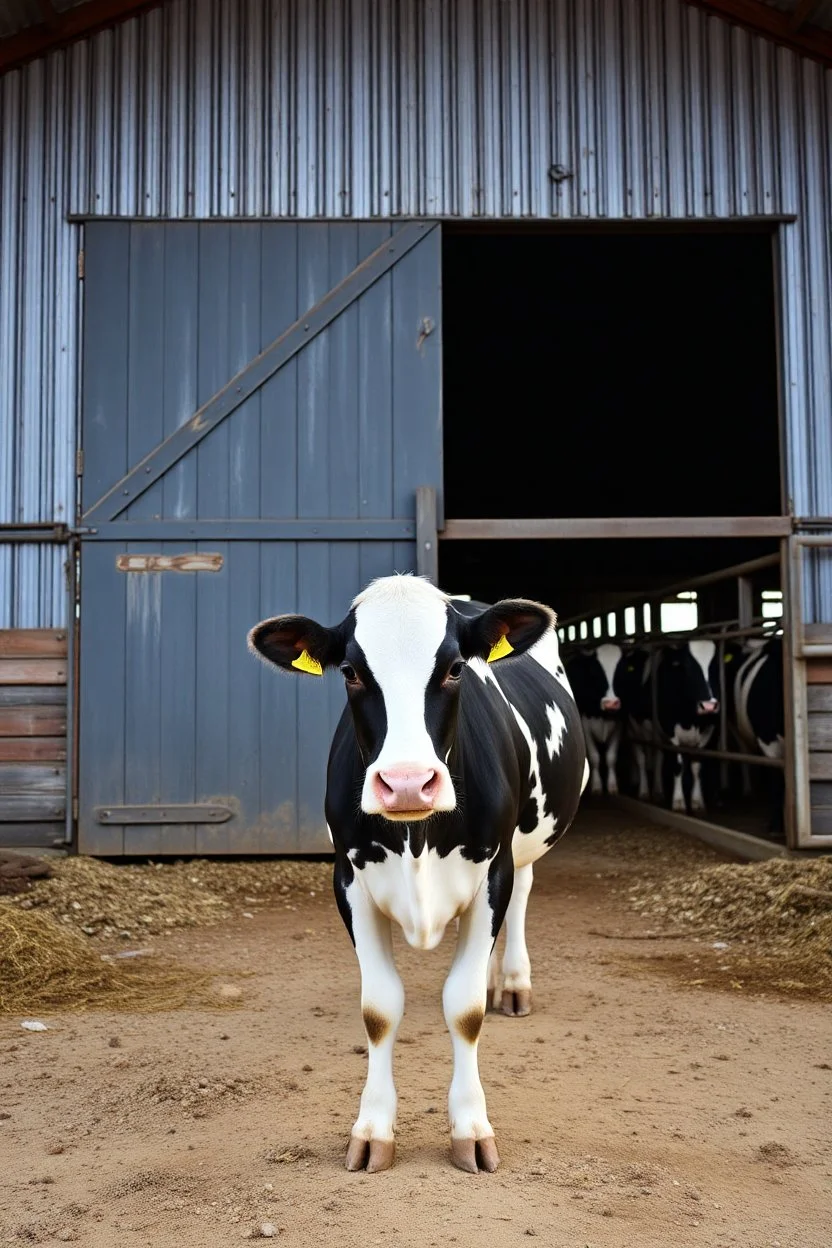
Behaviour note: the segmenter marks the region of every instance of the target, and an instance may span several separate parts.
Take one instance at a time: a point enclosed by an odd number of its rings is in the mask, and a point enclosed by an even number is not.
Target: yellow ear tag
[[[502,635],[498,641],[493,645],[487,660],[490,663],[503,657],[513,652],[513,648],[508,641],[505,635]]]
[[[732,656],[734,655],[729,653],[724,656],[724,662],[727,663],[732,661],[734,656]]]
[[[309,655],[308,651],[304,649],[297,659],[292,661],[291,666],[299,670],[315,676],[323,676],[323,671],[321,664],[315,659]]]

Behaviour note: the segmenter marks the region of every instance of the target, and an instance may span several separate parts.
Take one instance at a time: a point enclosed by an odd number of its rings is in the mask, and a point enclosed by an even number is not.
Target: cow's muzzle
[[[701,715],[716,714],[719,709],[719,701],[716,699],[710,699],[698,702],[697,713]]]

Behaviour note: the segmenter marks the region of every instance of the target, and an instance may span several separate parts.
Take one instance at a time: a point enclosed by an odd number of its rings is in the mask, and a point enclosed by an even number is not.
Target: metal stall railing
[[[570,647],[602,644],[607,641],[652,652],[649,668],[651,711],[651,740],[644,743],[647,750],[719,761],[721,787],[727,787],[727,764],[732,763],[788,772],[789,749],[785,747],[783,759],[748,752],[727,715],[728,699],[726,642],[784,636],[786,629],[786,600],[783,594],[783,617],[767,619],[753,612],[752,578],[756,573],[782,565],[782,555],[774,553],[640,595],[619,596],[615,607],[600,617],[597,610],[559,621],[559,629],[566,657]],[[662,733],[658,719],[657,696],[657,673],[661,658],[659,648],[673,641],[709,640],[715,644],[718,661],[720,714],[718,724],[718,748],[699,748],[674,744]],[[686,630],[660,631],[660,604],[731,579],[737,581],[737,613],[730,618],[708,622]],[[641,627],[629,632],[617,625],[625,601],[628,607],[641,614]],[[794,823],[786,785],[787,798],[784,804],[784,831],[787,846],[796,842]],[[766,842],[726,829],[732,835]],[[739,748],[730,748],[730,736]],[[655,805],[639,801],[639,807]],[[600,620],[601,630],[592,627]]]

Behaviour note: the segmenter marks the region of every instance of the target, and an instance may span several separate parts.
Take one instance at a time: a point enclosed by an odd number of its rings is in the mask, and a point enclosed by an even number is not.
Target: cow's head
[[[473,618],[460,615],[446,596],[422,578],[396,575],[375,581],[355,599],[348,615],[340,624],[328,628],[300,615],[279,616],[256,625],[249,634],[249,646],[256,654],[284,671],[321,675],[327,668],[338,667],[343,675],[360,753],[366,769],[361,796],[361,810],[393,820],[411,821],[456,808],[456,796],[447,763],[455,738],[459,697],[468,660],[500,661],[507,656],[524,652],[555,624],[554,613],[546,606],[521,599],[501,601]]]
[[[686,700],[695,704],[695,713],[699,716],[713,715],[719,711],[718,689],[717,652],[715,642],[708,640],[690,640],[669,646],[669,661],[677,673]]]
[[[583,712],[594,717],[615,718],[621,714],[621,675],[620,670],[623,654],[622,646],[612,643],[604,643],[594,648],[582,648],[569,664],[569,673],[578,702]]]

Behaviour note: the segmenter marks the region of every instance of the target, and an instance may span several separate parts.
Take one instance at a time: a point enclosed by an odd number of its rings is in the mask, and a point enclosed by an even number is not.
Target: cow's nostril
[[[425,798],[430,799],[434,796],[439,785],[439,776],[434,770],[430,775],[429,779],[425,782],[421,789],[421,795]]]

